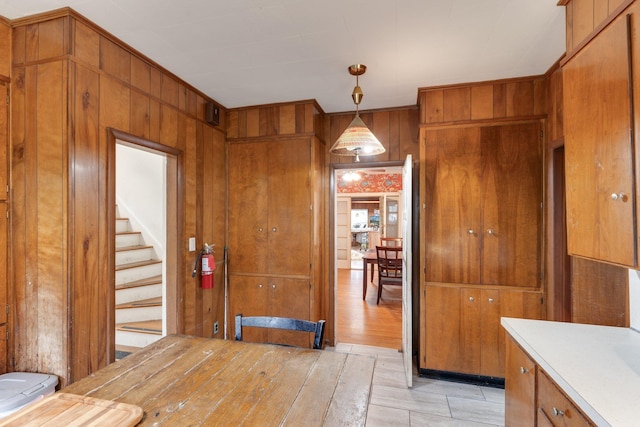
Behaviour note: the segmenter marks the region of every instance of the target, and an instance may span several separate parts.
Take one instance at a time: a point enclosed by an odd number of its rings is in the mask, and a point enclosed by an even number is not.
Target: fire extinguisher
[[[192,273],[192,277],[195,277],[199,264],[201,264],[201,287],[204,289],[211,289],[214,285],[213,274],[216,268],[215,260],[213,254],[213,245],[208,245],[206,242],[203,249],[198,254]]]

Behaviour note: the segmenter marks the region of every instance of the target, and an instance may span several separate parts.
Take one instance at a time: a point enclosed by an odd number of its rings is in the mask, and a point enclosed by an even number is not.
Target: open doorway
[[[334,225],[335,293],[336,343],[348,343],[400,349],[402,345],[402,287],[385,286],[379,303],[377,303],[377,281],[374,263],[367,263],[366,254],[374,251],[381,238],[390,237],[400,238],[402,234],[401,218],[403,209],[402,194],[402,162],[389,165],[358,165],[359,169],[334,169]]]
[[[178,196],[179,168],[181,154],[179,150],[112,130],[113,145],[111,151],[109,203],[114,207],[110,220],[113,225],[113,295],[113,336],[116,359],[120,359],[169,333],[177,333],[178,298],[177,250],[179,209]]]

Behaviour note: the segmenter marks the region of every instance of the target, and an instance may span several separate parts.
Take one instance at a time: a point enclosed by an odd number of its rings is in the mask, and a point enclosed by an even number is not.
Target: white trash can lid
[[[44,395],[53,393],[58,382],[57,376],[46,374],[18,372],[14,372],[0,375],[0,416],[4,413],[23,406],[35,400]]]

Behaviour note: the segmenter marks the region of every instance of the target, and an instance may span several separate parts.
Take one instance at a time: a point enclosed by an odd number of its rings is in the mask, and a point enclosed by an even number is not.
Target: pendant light
[[[356,116],[330,149],[330,153],[342,156],[355,156],[355,161],[360,162],[359,155],[365,155],[369,156],[381,154],[385,152],[385,148],[367,127],[360,117],[358,108],[364,94],[359,86],[358,77],[366,72],[366,66],[362,64],[354,64],[347,68],[350,74],[356,76],[356,85],[352,93],[352,98],[356,106]]]

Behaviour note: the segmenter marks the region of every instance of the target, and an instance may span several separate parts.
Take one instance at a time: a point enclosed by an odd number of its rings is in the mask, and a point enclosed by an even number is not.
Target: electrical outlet
[[[216,321],[214,324],[213,331],[214,335],[218,333],[219,331],[219,323]]]

